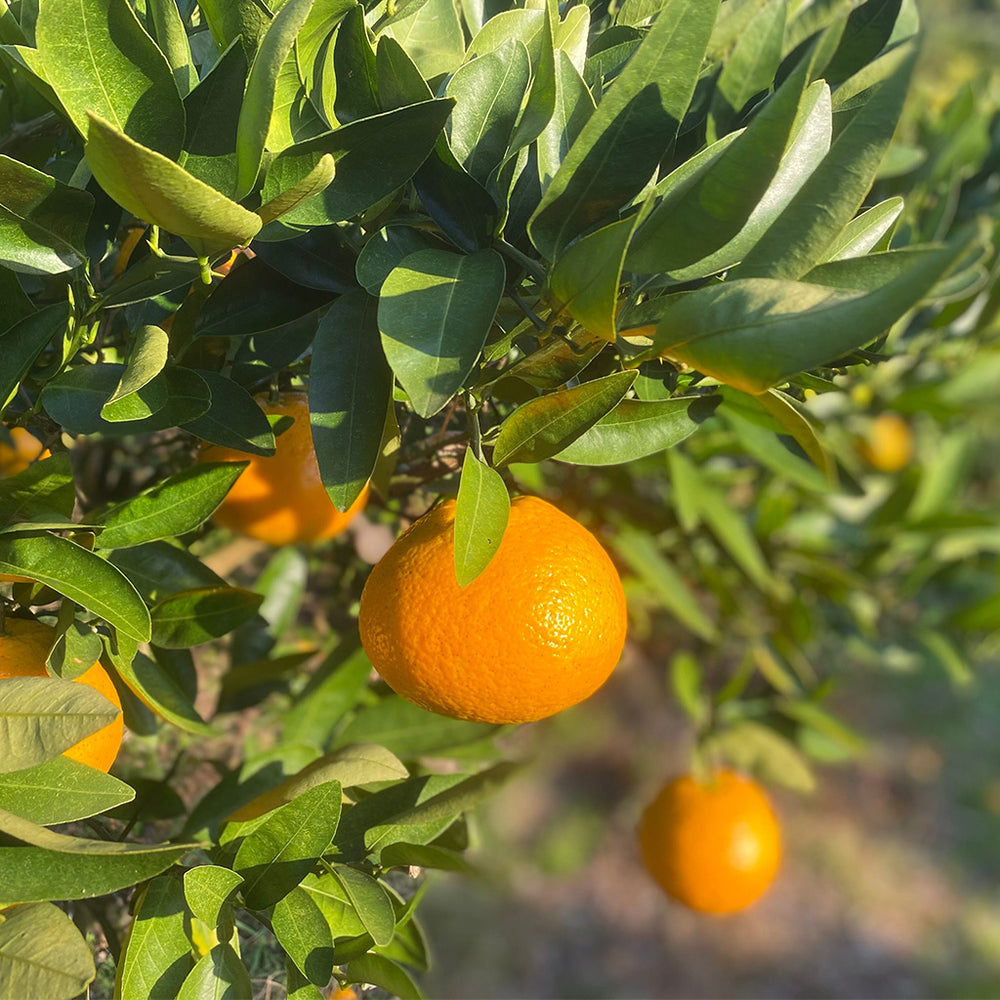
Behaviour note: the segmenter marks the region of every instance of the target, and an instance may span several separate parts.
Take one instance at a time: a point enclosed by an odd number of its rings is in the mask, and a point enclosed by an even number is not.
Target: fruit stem
[[[498,250],[522,266],[529,275],[542,287],[546,284],[547,274],[543,266],[537,261],[529,257],[521,251],[501,238],[496,238],[495,245]]]

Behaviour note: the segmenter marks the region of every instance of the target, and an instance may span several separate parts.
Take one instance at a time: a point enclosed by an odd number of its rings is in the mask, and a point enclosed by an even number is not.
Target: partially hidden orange
[[[899,414],[888,412],[875,417],[869,426],[867,434],[857,445],[862,456],[873,468],[886,473],[899,472],[911,462],[914,452],[914,438],[912,430],[906,420]]]
[[[726,914],[745,909],[763,895],[774,879],[781,859],[781,835],[778,820],[765,793],[757,783],[730,770],[720,770],[705,784],[685,775],[666,784],[645,811],[637,829],[642,857],[648,871],[670,897],[694,910],[712,914]]]
[[[216,522],[236,532],[276,546],[302,542],[322,541],[340,534],[366,505],[368,485],[346,513],[336,509],[322,483],[312,438],[306,394],[292,392],[271,400],[265,395],[255,398],[265,413],[291,417],[291,426],[276,437],[276,450],[273,456],[252,455],[234,449],[217,446],[206,447],[199,454],[199,462],[235,461],[248,460],[249,464],[213,516]]]
[[[498,549],[484,571],[467,587],[458,586],[454,563],[455,500],[444,501],[416,522],[399,538],[372,571],[361,597],[359,620],[362,644],[373,665],[393,690],[422,707],[450,717],[496,723],[518,723],[543,719],[586,699],[604,683],[620,659],[626,632],[626,605],[621,581],[611,560],[592,533],[552,505],[535,497],[519,497],[512,501],[508,526]]]
[[[0,635],[0,681],[20,677],[47,676],[45,662],[56,637],[55,629],[35,621],[5,617]],[[73,681],[92,687],[120,710],[115,720],[65,751],[64,756],[105,772],[109,771],[117,756],[122,742],[124,729],[119,696],[108,674],[98,661]]]

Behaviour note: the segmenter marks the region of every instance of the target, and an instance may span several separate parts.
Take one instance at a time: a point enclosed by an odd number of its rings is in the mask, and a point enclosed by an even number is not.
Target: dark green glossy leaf
[[[407,256],[420,250],[433,248],[435,244],[430,237],[418,229],[402,225],[390,225],[373,234],[366,242],[357,258],[356,269],[357,279],[371,295],[377,296],[386,277]]]
[[[169,337],[161,327],[148,325],[140,328],[135,334],[130,345],[129,357],[117,387],[102,408],[100,416],[110,420],[123,419],[116,415],[115,405],[133,393],[137,393],[151,382],[164,368],[167,362],[169,350]]]
[[[321,477],[331,499],[338,509],[347,510],[359,496],[371,476],[380,452],[385,414],[391,398],[392,377],[382,351],[376,318],[377,301],[360,290],[341,296],[327,312],[320,324],[315,338],[309,390],[310,419]]]
[[[57,274],[76,267],[86,258],[83,249],[84,237],[94,201],[89,194],[63,184],[46,174],[6,156],[0,156],[0,262],[14,270],[34,274]]]
[[[367,954],[349,962],[345,969],[345,975],[348,981],[354,983],[371,983],[382,987],[401,1000],[422,1000],[423,995],[408,974],[399,966],[383,956],[374,954]]]
[[[75,491],[73,483],[73,471],[68,454],[62,453],[33,463],[20,473],[0,479],[0,526],[6,527],[8,523],[23,521],[33,522],[38,519],[70,520],[75,503]]]
[[[35,312],[16,322],[0,335],[0,348],[4,361],[3,367],[0,371],[0,413],[4,410],[16,392],[17,388],[43,350],[58,333],[66,330],[69,319],[69,309],[66,303],[58,303]]]
[[[313,169],[323,155],[332,154],[336,162],[336,178],[324,191],[286,215],[283,221],[296,225],[324,225],[349,219],[371,207],[410,179],[430,153],[452,106],[451,100],[432,100],[360,120],[316,138],[290,147],[279,154],[269,168],[263,191],[264,201],[297,183]],[[386,148],[395,151],[392,157],[385,157]]]
[[[152,603],[164,596],[183,590],[206,586],[223,586],[225,582],[221,578],[185,549],[165,542],[155,542],[129,549],[109,552],[109,561],[120,568],[131,580],[146,600]]]
[[[379,36],[376,52],[376,76],[378,100],[382,110],[387,111],[428,100],[434,96],[416,66],[396,39],[386,34]]]
[[[152,622],[152,640],[156,645],[174,649],[182,649],[202,644],[225,635],[255,616],[263,597],[241,588],[225,586],[183,591],[161,599],[150,610]]]
[[[212,444],[257,455],[272,455],[275,449],[274,435],[267,417],[247,391],[231,379],[213,372],[199,370],[198,375],[205,381],[212,395],[211,405],[208,411],[201,416],[184,424],[184,429],[199,438]]]
[[[337,79],[334,106],[334,119],[342,125],[378,114],[381,110],[377,94],[376,67],[376,57],[368,38],[363,7],[356,5],[346,13],[337,30],[333,46],[333,69]]]

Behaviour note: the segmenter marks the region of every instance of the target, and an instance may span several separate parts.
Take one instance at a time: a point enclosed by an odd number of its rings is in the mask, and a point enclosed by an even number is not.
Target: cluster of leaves
[[[732,470],[702,460],[734,443],[816,493],[827,490],[837,468],[804,404],[807,392],[833,393],[837,374],[870,358],[863,350],[984,267],[985,241],[962,229],[947,245],[915,245],[948,227],[898,228],[899,199],[890,195],[861,212],[899,119],[913,60],[916,10],[900,0],[805,5],[783,0],[628,0],[616,8],[541,2],[510,8],[449,0],[286,0],[285,4],[106,0],[22,0],[0,7],[3,138],[0,142],[0,415],[41,435],[56,453],[0,484],[0,571],[38,581],[13,585],[11,613],[49,606],[59,631],[41,701],[26,682],[11,682],[0,786],[4,878],[1,971],[17,994],[74,995],[93,974],[78,934],[48,901],[94,899],[142,883],[118,972],[121,996],[198,995],[212,982],[244,989],[235,914],[269,927],[288,956],[290,996],[311,997],[330,980],[376,983],[404,997],[416,991],[400,963],[419,970],[427,960],[410,899],[392,887],[399,866],[462,868],[466,810],[508,773],[483,728],[437,719],[369,687],[369,664],[348,636],[294,699],[279,747],[227,774],[163,844],[122,842],[169,785],[129,806],[133,789],[58,756],[108,718],[69,678],[100,655],[121,687],[130,731],[152,733],[163,720],[196,738],[214,731],[194,709],[198,681],[189,648],[233,633],[219,716],[270,694],[306,657],[276,645],[297,604],[279,596],[290,578],[301,598],[301,562],[281,553],[255,592],[229,586],[184,544],[223,499],[240,465],[187,465],[197,439],[266,456],[280,434],[252,399],[263,387],[306,384],[320,470],[332,501],[345,510],[370,480],[384,499],[427,485],[458,491],[456,574],[466,583],[487,565],[506,524],[509,486],[580,482],[578,467],[615,467],[602,482],[662,493],[641,472],[669,450],[670,504],[693,561],[690,571],[733,607],[748,575],[768,608],[750,642],[755,664],[777,661],[764,630],[794,646],[806,610],[791,565],[770,569],[754,532],[731,506]],[[640,608],[650,592],[706,642],[722,634],[661,548],[680,534],[632,508],[614,542]],[[82,497],[65,443],[85,435],[119,458],[137,441],[167,449],[150,486],[124,498],[95,486]],[[793,724],[819,718],[813,690],[781,689]],[[475,766],[456,774],[435,775],[425,759],[453,755],[457,745]],[[788,503],[774,495],[759,520],[779,537]],[[695,672],[681,664],[676,686],[703,715]],[[724,750],[741,763],[755,737],[747,729]],[[46,829],[86,819],[99,840]],[[826,573],[835,601],[852,582]]]

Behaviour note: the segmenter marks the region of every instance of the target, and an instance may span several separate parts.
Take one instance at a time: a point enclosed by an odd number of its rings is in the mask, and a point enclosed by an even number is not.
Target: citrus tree
[[[226,2],[22,0],[0,7],[3,137],[0,141],[0,396],[5,476],[0,482],[0,692],[0,987],[6,996],[76,997],[96,975],[84,931],[99,925],[116,960],[118,997],[250,996],[238,928],[264,928],[285,956],[288,995],[305,1000],[336,983],[371,984],[408,998],[428,957],[417,914],[424,868],[467,870],[468,812],[515,770],[497,739],[504,725],[545,717],[590,695],[615,665],[624,637],[626,596],[640,634],[665,615],[689,651],[673,659],[674,690],[699,726],[697,769],[724,762],[802,787],[813,780],[801,750],[832,760],[857,742],[820,704],[827,685],[799,652],[819,626],[811,593],[867,621],[859,577],[824,556],[822,533],[782,530],[838,488],[864,493],[850,422],[861,401],[840,389],[908,331],[957,322],[993,274],[989,226],[929,220],[952,176],[945,151],[879,174],[902,113],[920,25],[912,3],[806,4],[785,0],[655,0],[513,7],[462,0]],[[388,522],[408,521],[451,494],[393,548],[362,595],[364,566],[336,541],[313,558],[331,628],[302,647],[283,644],[304,600],[308,562],[297,547],[339,535],[371,494]],[[210,566],[218,523],[276,547],[258,578],[233,587]],[[119,778],[82,740],[118,743],[119,700],[126,730],[169,753]],[[263,701],[281,706],[270,735],[237,761],[211,747]],[[643,855],[667,890],[686,899],[658,861],[676,849],[655,803],[643,824]],[[212,762],[212,776],[183,800],[174,785],[187,760]],[[703,677],[692,652],[717,646],[727,677]],[[707,910],[744,905],[767,886],[773,865],[740,898],[696,904]],[[750,787],[769,852],[778,857],[773,815]],[[912,531],[937,512],[920,478]],[[944,631],[930,629],[923,646],[955,665]],[[882,537],[870,565],[892,565],[893,539]],[[762,477],[737,501],[742,468]],[[909,216],[898,194],[922,192]]]

